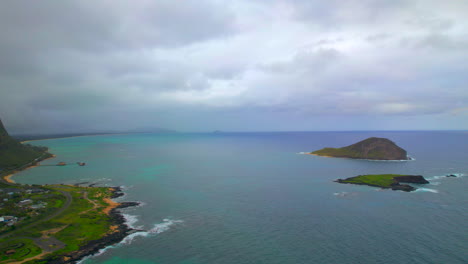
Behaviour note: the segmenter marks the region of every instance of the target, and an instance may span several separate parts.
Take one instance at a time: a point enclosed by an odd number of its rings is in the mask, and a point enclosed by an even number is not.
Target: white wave
[[[180,220],[163,219],[162,223],[155,224],[152,228],[146,231],[140,231],[133,233],[123,239],[121,243],[124,244],[131,244],[133,240],[137,237],[146,237],[162,233],[170,229],[170,227],[176,224],[184,222]]]
[[[299,152],[296,154],[309,154],[311,152]]]
[[[419,188],[415,190],[417,191],[415,192],[426,192],[439,193],[438,190],[426,188]]]
[[[332,194],[336,196],[342,197],[346,196],[348,193],[349,192],[336,192]]]
[[[136,226],[136,223],[139,221],[138,216],[134,215],[126,214],[125,213],[121,215],[123,216],[125,220],[125,224],[130,228],[135,229],[141,229],[144,227],[142,226]]]
[[[144,231],[138,231],[127,236],[118,244],[108,246],[100,250],[96,253],[90,256],[85,257],[81,261],[77,262],[78,264],[82,263],[87,259],[97,256],[101,255],[107,251],[107,250],[117,248],[121,245],[126,245],[131,244],[133,240],[137,237],[141,236],[142,237],[146,237],[159,234],[166,231],[170,229],[170,227],[176,224],[184,222],[180,220],[163,219],[162,223],[155,224],[150,230]],[[137,216],[127,214],[123,214],[124,218],[126,219],[126,223],[129,227],[134,228],[142,228],[133,226],[138,220]]]
[[[456,178],[467,176],[465,174],[461,173],[448,173],[443,175],[438,175],[430,177],[429,177],[426,179],[430,181],[432,180],[436,180],[448,178]],[[450,177],[450,176],[448,177],[448,175],[454,175],[457,177]]]
[[[117,248],[117,245],[111,245],[109,246],[108,246],[99,250],[98,252],[92,255],[87,256],[85,257],[81,260],[77,262],[77,264],[81,264],[87,260],[88,259],[94,257],[99,256],[105,253],[107,250]]]

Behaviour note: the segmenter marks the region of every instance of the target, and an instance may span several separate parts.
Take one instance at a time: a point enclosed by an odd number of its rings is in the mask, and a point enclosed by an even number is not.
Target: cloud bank
[[[332,1],[266,0],[242,1],[191,0],[183,1],[158,0],[154,1],[39,1],[5,0],[0,3],[0,112],[6,126],[14,133],[41,133],[141,129],[163,127],[186,131],[232,130],[238,131],[285,130],[442,129],[468,129],[468,1],[407,0],[387,1],[368,0]]]

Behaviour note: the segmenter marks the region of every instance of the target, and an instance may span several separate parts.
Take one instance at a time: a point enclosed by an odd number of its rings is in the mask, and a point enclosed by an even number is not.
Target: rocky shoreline
[[[119,209],[137,206],[141,204],[138,202],[121,202],[118,206],[112,209],[109,214],[112,226],[117,226],[112,231],[102,238],[92,241],[82,247],[78,250],[60,255],[42,259],[42,261],[46,261],[46,263],[56,264],[75,263],[83,259],[84,257],[93,255],[97,253],[102,249],[114,244],[121,242],[124,238],[133,233],[142,230],[131,229],[126,223],[126,221]],[[125,195],[120,187],[113,187],[112,199]]]

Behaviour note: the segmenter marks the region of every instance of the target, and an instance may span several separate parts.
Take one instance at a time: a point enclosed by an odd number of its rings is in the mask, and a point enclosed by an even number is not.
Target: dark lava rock
[[[445,176],[447,177],[458,177],[456,175],[452,174],[448,175]]]
[[[396,182],[401,182],[419,184],[427,184],[429,183],[423,176],[419,175],[407,175],[403,176],[398,176],[394,177],[394,180],[398,181]]]
[[[111,210],[110,212],[111,224],[117,226],[116,230],[97,240],[91,241],[87,244],[83,246],[78,250],[73,252],[64,254],[62,255],[49,257],[44,259],[44,263],[53,264],[76,263],[80,260],[86,256],[89,256],[98,253],[100,249],[102,249],[110,245],[118,243],[124,239],[128,235],[142,230],[136,230],[131,228],[126,225],[126,220],[125,219],[118,209],[128,207],[137,206],[141,203],[135,202],[122,202],[118,207]],[[121,188],[117,187],[113,187],[113,194],[118,197],[122,195]]]
[[[399,190],[409,192],[416,190],[417,189],[409,185],[403,184],[404,185],[397,183],[395,183],[391,185],[391,189],[394,190]]]

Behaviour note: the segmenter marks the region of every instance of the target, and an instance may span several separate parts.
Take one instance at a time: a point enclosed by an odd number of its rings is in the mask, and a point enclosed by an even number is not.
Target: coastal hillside
[[[406,150],[398,146],[392,141],[388,139],[384,138],[372,137],[356,143],[345,147],[339,148],[325,148],[309,153],[315,155],[331,157],[337,157],[359,159],[384,160],[406,160],[408,159]]]
[[[16,140],[11,137],[6,130],[1,120],[0,121],[0,170],[9,170],[17,168],[27,164],[35,162],[36,159],[41,159],[49,157],[51,154],[47,153],[48,147],[43,147],[34,146],[27,144],[22,144]]]

